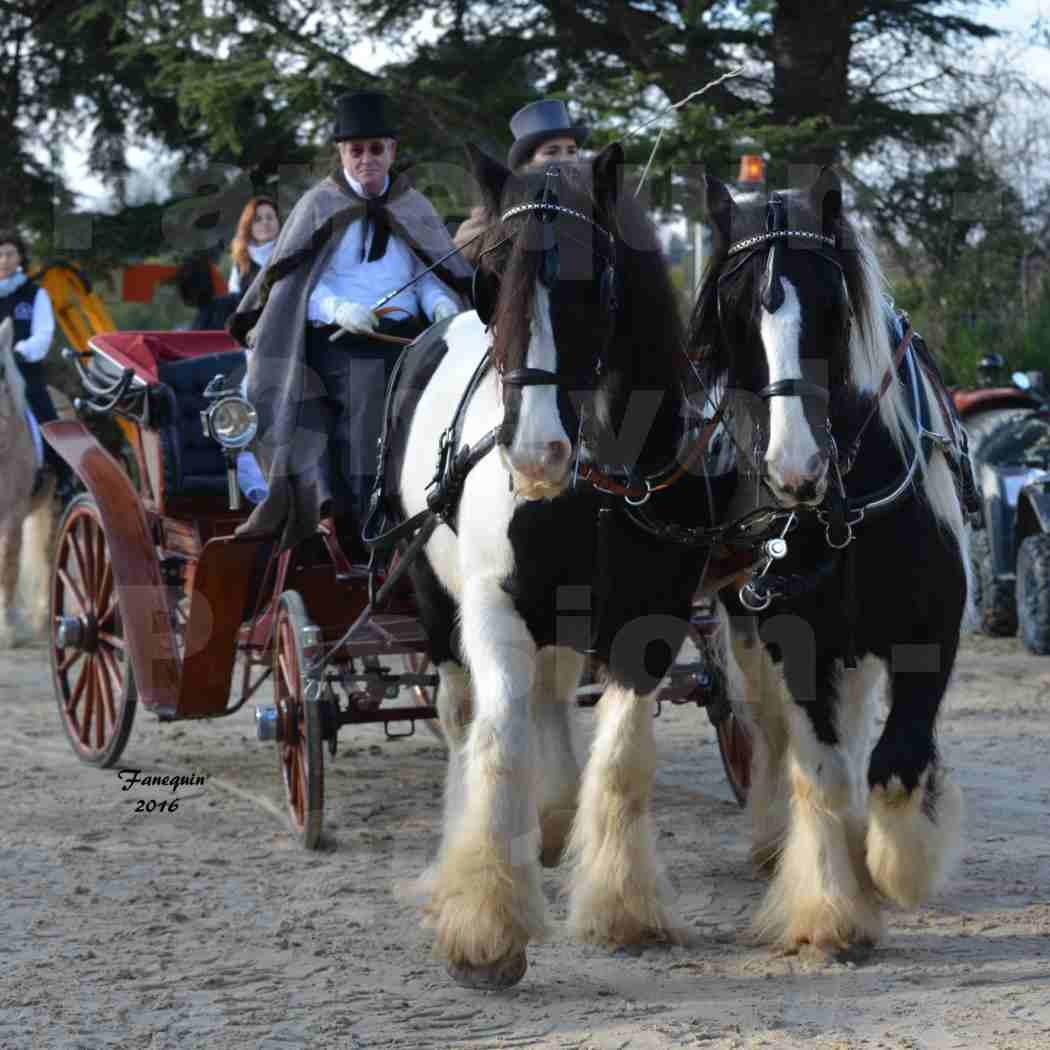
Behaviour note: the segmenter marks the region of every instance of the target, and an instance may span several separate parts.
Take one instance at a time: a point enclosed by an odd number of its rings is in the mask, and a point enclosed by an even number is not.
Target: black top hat
[[[565,102],[559,100],[549,99],[531,103],[518,110],[509,121],[515,140],[508,153],[508,163],[511,169],[515,169],[529,158],[538,146],[547,139],[565,136],[574,138],[578,146],[583,145],[589,137],[590,129],[584,126],[572,125]]]
[[[332,141],[337,142],[354,138],[398,138],[396,123],[390,113],[390,99],[386,94],[379,92],[359,92],[340,96],[336,103],[337,109]]]

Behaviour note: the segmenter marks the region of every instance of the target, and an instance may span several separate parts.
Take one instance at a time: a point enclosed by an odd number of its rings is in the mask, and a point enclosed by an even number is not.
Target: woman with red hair
[[[251,198],[242,212],[231,248],[233,263],[228,281],[229,293],[243,294],[270,258],[280,229],[280,223],[276,202],[268,196],[258,196]]]

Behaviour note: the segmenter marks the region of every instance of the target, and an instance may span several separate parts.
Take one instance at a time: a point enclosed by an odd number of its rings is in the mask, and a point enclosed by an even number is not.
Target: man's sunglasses
[[[382,141],[372,141],[367,143],[354,143],[350,145],[350,153],[352,157],[358,158],[363,156],[366,151],[373,156],[381,156],[386,152],[387,144]]]

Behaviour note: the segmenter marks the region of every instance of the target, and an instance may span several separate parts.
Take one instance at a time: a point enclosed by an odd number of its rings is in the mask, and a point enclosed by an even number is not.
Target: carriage
[[[274,702],[256,707],[257,735],[275,741],[292,830],[305,847],[317,847],[322,829],[324,750],[335,756],[339,729],[346,724],[382,723],[389,738],[410,736],[419,721],[438,734],[434,696],[438,678],[428,664],[427,641],[406,588],[393,587],[389,601],[373,602],[378,578],[360,560],[358,543],[323,524],[314,537],[282,553],[268,540],[235,535],[247,515],[236,483],[236,457],[253,436],[254,412],[230,380],[244,371],[244,353],[226,332],[141,332],[96,334],[83,351],[68,351],[84,388],[76,407],[82,417],[112,417],[123,436],[119,448],[108,452],[84,421],[59,420],[44,427],[47,439],[70,464],[87,490],[70,503],[58,528],[51,575],[51,667],[60,716],[73,750],[82,761],[108,768],[119,761],[140,703],[163,721],[215,718],[234,714],[270,684]],[[750,739],[734,714],[715,663],[704,658],[719,627],[710,600],[697,597],[690,626],[698,657],[674,664],[657,695],[661,702],[703,705],[716,730],[728,782],[741,805],[749,787]],[[601,685],[589,684],[577,690],[577,703],[590,706],[600,699]]]

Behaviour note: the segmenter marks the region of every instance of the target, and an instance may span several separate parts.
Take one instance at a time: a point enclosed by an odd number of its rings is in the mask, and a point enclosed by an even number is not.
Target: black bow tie
[[[373,230],[372,242],[367,255],[367,261],[372,262],[381,259],[386,251],[391,231],[387,209],[388,192],[379,196],[365,199],[365,227],[363,233],[361,261],[365,261],[365,247],[368,238],[369,228]]]

